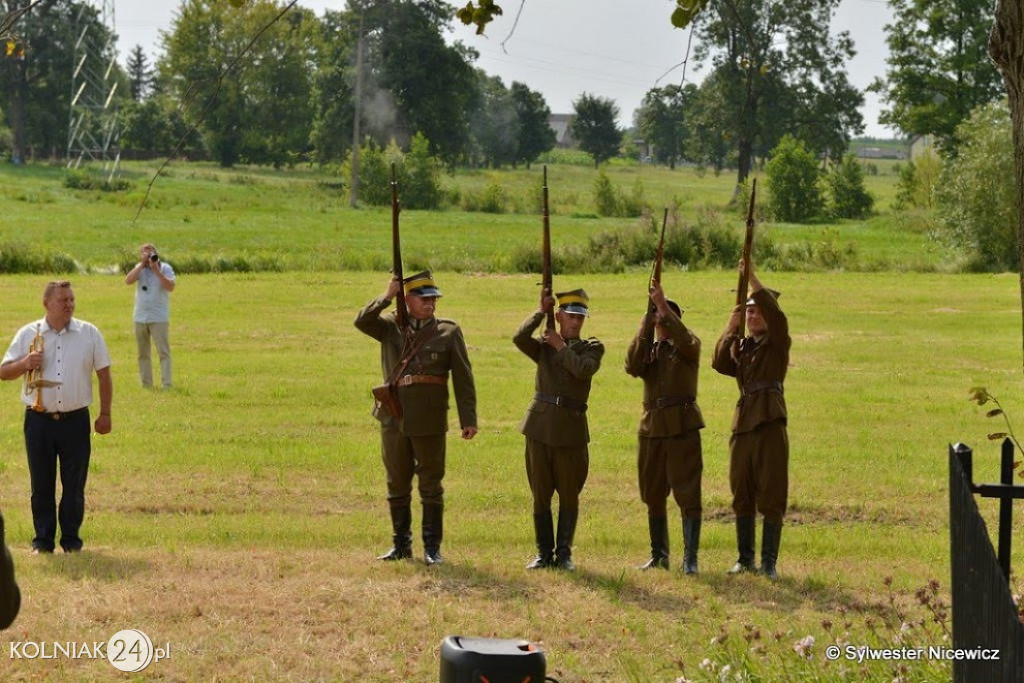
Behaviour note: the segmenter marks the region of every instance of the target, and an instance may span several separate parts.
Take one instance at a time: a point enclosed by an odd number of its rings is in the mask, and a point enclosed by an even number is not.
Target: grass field
[[[631,681],[718,680],[724,664],[763,680],[891,680],[902,673],[893,663],[827,663],[820,653],[827,643],[891,644],[905,621],[907,647],[938,645],[942,635],[912,594],[934,578],[948,603],[947,443],[963,440],[976,448],[975,480],[995,481],[999,454],[983,437],[997,426],[967,400],[969,387],[983,384],[1022,420],[1019,285],[1016,277],[903,273],[761,273],[764,283],[782,291],[794,341],[786,394],[790,410],[791,488],[777,581],[723,575],[736,557],[727,476],[727,438],[736,384],[710,370],[709,353],[733,302],[733,272],[685,273],[670,267],[663,281],[704,343],[699,401],[704,413],[704,529],[700,577],[634,570],[648,552],[645,512],[636,492],[635,443],[641,386],[622,371],[622,355],[644,309],[645,274],[557,277],[556,289],[586,286],[594,312],[585,329],[609,349],[591,395],[591,474],[582,496],[575,574],[524,571],[534,549],[519,423],[532,390],[533,366],[512,347],[510,336],[536,303],[536,276],[436,272],[444,297],[439,314],[458,319],[465,331],[477,379],[481,433],[470,443],[450,438],[446,492],[445,565],[428,569],[420,560],[387,566],[371,559],[390,545],[384,481],[368,390],[380,377],[377,347],[350,324],[360,306],[385,287],[386,272],[312,272],[182,276],[172,298],[176,385],[172,392],[145,391],[137,385],[131,324],[132,292],[116,275],[74,275],[79,317],[103,329],[114,359],[114,432],[94,439],[82,554],[30,557],[31,521],[17,382],[0,386],[0,495],[24,596],[22,613],[3,639],[13,642],[104,642],[121,629],[138,628],[171,654],[139,675],[167,680],[437,680],[440,641],[448,634],[529,639],[546,650],[549,675],[561,681]],[[249,225],[262,225],[252,240],[315,249],[310,216],[298,215],[288,227],[235,206],[253,185],[222,182],[223,193],[198,197],[196,207],[170,204],[130,229],[107,197],[48,205],[24,236],[51,225],[48,239],[96,263],[149,237],[169,251],[247,247]],[[6,680],[124,680],[105,660],[13,659],[2,666]],[[0,277],[4,335],[41,314],[40,293],[47,276]],[[951,675],[947,662],[911,662],[905,680],[943,680]],[[219,201],[234,206],[214,224],[183,223],[182,213],[207,214]],[[813,659],[801,658],[793,645],[813,635]],[[674,568],[681,560],[681,529],[671,527]],[[86,213],[112,216],[108,234]],[[996,504],[982,502],[992,530]],[[371,222],[375,212],[342,212]],[[70,211],[95,227],[78,229]],[[338,249],[360,250],[356,239]]]
[[[154,184],[147,200],[146,189],[156,170],[156,163],[126,163],[124,175],[134,186],[122,194],[62,188],[63,168],[42,166],[24,168],[0,167],[0,203],[7,219],[0,226],[0,246],[14,244],[69,255],[85,268],[103,272],[132,257],[139,242],[154,241],[172,263],[243,261],[274,270],[336,271],[341,270],[386,270],[390,265],[390,210],[378,208],[351,209],[341,179],[307,168],[284,171],[248,168],[222,169],[210,164],[173,164]],[[461,272],[513,272],[516,253],[539,243],[540,220],[535,207],[542,174],[536,165],[532,170],[464,171],[442,178],[445,185],[466,194],[498,182],[508,197],[509,214],[467,213],[454,209],[440,212],[406,211],[402,213],[403,251],[408,268],[430,267]],[[758,233],[778,245],[825,245],[832,252],[854,251],[846,267],[850,270],[950,271],[954,259],[928,236],[928,220],[890,211],[896,181],[890,167],[882,166],[878,175],[865,177],[870,191],[877,196],[878,214],[867,220],[805,226],[763,224]],[[679,201],[681,219],[691,224],[702,220],[742,229],[742,216],[724,211],[735,181],[732,175],[697,174],[692,168],[669,169],[650,166],[613,166],[606,169],[614,185],[627,195],[639,179],[647,202],[659,217],[663,207]],[[584,246],[592,237],[638,225],[637,218],[597,218],[593,197],[594,168],[562,165],[549,168],[553,249]]]

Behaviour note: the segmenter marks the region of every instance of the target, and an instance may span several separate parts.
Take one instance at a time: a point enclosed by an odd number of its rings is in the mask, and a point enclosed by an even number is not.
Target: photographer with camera
[[[139,372],[142,385],[150,388],[154,385],[151,361],[151,340],[156,347],[160,363],[162,386],[166,389],[171,387],[171,375],[172,365],[169,338],[169,296],[175,287],[175,275],[172,267],[161,260],[155,246],[149,242],[140,247],[140,261],[126,274],[125,285],[136,285],[134,315],[135,331],[137,343]]]

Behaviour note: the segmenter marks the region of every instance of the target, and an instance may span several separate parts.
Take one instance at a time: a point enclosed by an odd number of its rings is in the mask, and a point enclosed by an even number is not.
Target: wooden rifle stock
[[[747,300],[747,292],[749,284],[750,260],[755,226],[754,213],[756,190],[756,177],[752,183],[749,205],[746,220],[746,229],[742,253],[743,269],[739,276],[736,297],[736,305],[743,307]],[[740,339],[745,335],[745,315],[741,314],[738,332]]]
[[[404,329],[408,322],[408,315],[404,287],[404,278],[401,253],[399,220],[400,206],[398,196],[398,187],[396,169],[394,162],[391,167],[392,177],[391,183],[392,195],[392,242],[393,260],[392,273],[399,282],[399,289],[396,299],[396,321],[400,328]]]
[[[545,302],[548,296],[553,296],[550,232],[549,205],[547,175],[547,169],[546,164],[543,168],[542,202],[543,212],[542,271],[542,298]],[[555,330],[554,313],[552,309],[546,313],[546,330]]]

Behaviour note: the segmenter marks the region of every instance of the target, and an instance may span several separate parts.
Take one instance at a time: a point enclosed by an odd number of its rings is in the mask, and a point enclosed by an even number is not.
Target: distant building
[[[909,143],[909,156],[912,161],[928,154],[935,154],[934,147],[934,137],[930,134],[913,136]]]
[[[556,138],[556,148],[568,148],[575,147],[576,143],[572,136],[569,128],[569,124],[572,118],[573,114],[551,114],[549,118],[549,126],[555,132]]]
[[[908,154],[907,148],[903,147],[882,147],[862,145],[853,145],[852,150],[855,156],[862,159],[894,159],[903,160],[907,158]]]

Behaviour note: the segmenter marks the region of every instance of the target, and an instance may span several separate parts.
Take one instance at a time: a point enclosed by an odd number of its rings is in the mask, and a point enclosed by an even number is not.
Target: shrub
[[[975,270],[1015,271],[1018,267],[1017,222],[1016,194],[1011,122],[1006,101],[996,101],[976,109],[968,119],[957,128],[957,136],[961,141],[956,157],[949,159],[942,170],[934,194],[939,210],[940,235],[948,242],[962,249],[968,260],[968,268]]]
[[[817,159],[806,147],[803,142],[786,134],[773,151],[765,169],[768,183],[770,212],[776,220],[787,222],[806,223],[820,216],[824,207],[824,201],[819,183],[820,172]]]
[[[127,178],[117,177],[110,179],[98,177],[84,170],[78,169],[71,169],[66,172],[62,184],[69,189],[90,190],[98,190],[106,192],[116,192],[131,189],[133,185]]]
[[[467,191],[463,194],[461,206],[463,210],[471,212],[478,212],[498,214],[507,212],[508,198],[503,185],[497,181],[492,181],[479,191]]]
[[[831,195],[830,213],[837,218],[852,218],[857,219],[864,218],[870,215],[873,209],[874,199],[867,191],[864,185],[864,175],[863,170],[853,155],[848,153],[839,164],[833,165],[827,179]]]
[[[910,208],[917,208],[930,209],[933,205],[933,191],[942,170],[942,164],[939,158],[929,150],[919,158],[911,161],[905,166],[900,166],[898,171],[897,192],[892,207],[898,210],[904,210]]]
[[[643,212],[645,205],[643,184],[639,177],[635,180],[631,194],[627,196],[613,185],[605,172],[601,170],[594,182],[594,197],[597,213],[602,216],[609,217],[639,217]]]
[[[17,244],[2,244],[0,248],[0,274],[37,274],[60,273],[73,273],[78,271],[78,266],[70,256],[57,252],[46,252]]]
[[[439,161],[429,153],[429,141],[418,132],[411,140],[409,153],[403,153],[393,138],[386,149],[382,149],[370,138],[359,150],[359,172],[357,196],[360,201],[373,206],[388,206],[391,202],[391,165],[395,165],[400,201],[403,208],[420,209],[437,209],[443,204],[445,193],[440,181],[441,166]],[[350,176],[352,156],[350,151],[344,166],[344,172]],[[346,184],[351,186],[351,177],[345,177]]]

